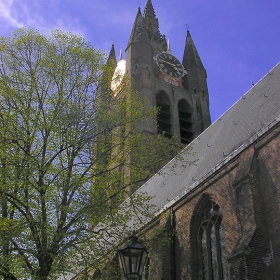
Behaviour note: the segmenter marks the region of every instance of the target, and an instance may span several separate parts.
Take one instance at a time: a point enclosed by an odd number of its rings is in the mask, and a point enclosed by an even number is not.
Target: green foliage
[[[117,96],[113,99],[108,84],[112,67],[108,64],[104,66],[104,53],[93,48],[82,38],[56,29],[47,38],[32,29],[23,28],[16,31],[11,38],[0,38],[0,163],[1,167],[0,180],[0,275],[5,279],[46,279],[55,278],[59,274],[86,268],[97,268],[105,254],[115,246],[116,241],[123,233],[132,212],[137,212],[144,217],[152,212],[147,194],[130,195],[136,188],[179,150],[175,141],[169,141],[161,135],[157,136],[143,131],[143,124],[148,122],[153,126],[157,110],[149,107],[136,92],[129,91],[129,80],[125,83]]]

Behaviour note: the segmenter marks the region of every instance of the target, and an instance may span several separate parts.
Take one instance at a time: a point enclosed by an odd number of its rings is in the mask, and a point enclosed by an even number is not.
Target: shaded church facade
[[[151,106],[160,106],[157,132],[165,132],[167,136],[174,134],[178,135],[181,142],[189,145],[174,159],[140,188],[137,192],[144,192],[153,197],[151,203],[155,205],[157,216],[138,231],[139,235],[147,235],[163,225],[163,232],[170,236],[170,242],[157,249],[150,248],[148,264],[142,278],[167,280],[184,279],[280,279],[280,174],[279,154],[280,138],[280,68],[279,64],[253,87],[233,106],[214,123],[210,126],[209,100],[206,79],[206,72],[188,30],[182,64],[187,73],[176,80],[175,75],[157,59],[167,58],[163,63],[174,64],[172,56],[168,61],[169,45],[164,36],[160,34],[152,3],[148,0],[142,16],[139,8],[126,51],[126,71],[132,78],[132,87],[149,99]],[[159,56],[166,53],[166,57]]]

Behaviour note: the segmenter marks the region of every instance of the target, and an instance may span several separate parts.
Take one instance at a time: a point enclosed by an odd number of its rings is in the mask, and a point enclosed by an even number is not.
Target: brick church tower
[[[151,106],[156,106],[160,107],[160,112],[158,116],[157,127],[151,128],[143,128],[152,133],[159,133],[164,132],[168,138],[176,134],[183,144],[188,144],[210,125],[209,99],[206,78],[206,73],[189,31],[187,33],[184,53],[182,62],[179,61],[172,53],[165,36],[160,33],[159,26],[151,0],[147,0],[143,15],[139,7],[127,46],[125,50],[126,56],[125,72],[132,80],[132,88],[148,99]],[[119,64],[125,63],[121,58]],[[112,51],[113,47],[109,56],[113,57]]]

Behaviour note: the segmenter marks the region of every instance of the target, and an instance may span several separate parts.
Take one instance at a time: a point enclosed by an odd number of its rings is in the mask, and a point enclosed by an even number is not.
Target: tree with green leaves
[[[110,240],[122,232],[131,210],[139,209],[142,214],[150,212],[148,199],[145,194],[136,196],[118,212],[119,205],[145,180],[178,151],[178,146],[161,135],[156,136],[142,131],[141,124],[147,121],[151,123],[156,119],[157,109],[148,107],[143,99],[137,93],[129,90],[129,81],[121,88],[117,97],[113,98],[108,84],[112,70],[110,63],[104,64],[104,52],[93,48],[82,37],[56,30],[47,37],[32,29],[23,28],[14,32],[12,38],[0,38],[0,208],[0,279],[50,279],[79,268],[96,268],[107,251],[100,247],[101,240]]]

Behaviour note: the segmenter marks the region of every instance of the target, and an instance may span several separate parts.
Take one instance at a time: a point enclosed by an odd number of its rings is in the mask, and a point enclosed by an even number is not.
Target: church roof
[[[156,211],[160,212],[168,208],[206,179],[227,162],[229,161],[274,125],[280,121],[280,62],[238,101],[216,121],[179,154],[179,157],[173,159],[155,175],[141,187],[138,191],[144,192],[153,197],[151,201],[156,207]]]

